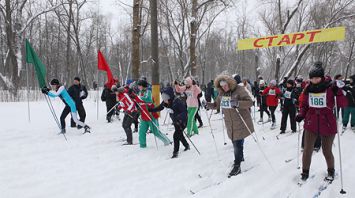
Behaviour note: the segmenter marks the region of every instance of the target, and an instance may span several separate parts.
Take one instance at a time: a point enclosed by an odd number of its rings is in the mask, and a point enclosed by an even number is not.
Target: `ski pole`
[[[254,141],[256,142],[258,147],[260,151],[263,155],[263,156],[270,166],[275,173],[276,173],[276,172],[270,161],[267,157],[263,150],[262,149],[259,143],[255,137],[253,135],[250,129],[244,119],[241,115],[238,109],[239,108],[235,108],[237,112],[237,113],[241,119],[243,123],[252,137],[253,137]]]
[[[184,130],[183,132],[187,138],[193,146],[199,155],[201,155],[201,154],[195,145],[190,138],[186,133]]]
[[[206,116],[208,120],[210,131],[211,134],[214,141],[216,152],[218,156],[219,157],[220,157],[219,152],[218,150],[216,141],[214,136],[213,131],[210,120],[208,119],[208,115],[207,110],[206,112],[205,110]]]
[[[222,129],[223,135],[224,145],[227,145],[225,137],[225,127],[224,124],[225,126],[224,119],[224,115],[222,111]]]
[[[49,97],[46,95],[45,98],[49,108],[55,121],[56,122],[59,129],[61,129],[61,126],[58,119],[56,115],[53,107],[51,102],[50,101]],[[66,141],[68,141],[64,133],[61,134],[64,136],[64,137]]]
[[[334,97],[336,112],[336,124],[337,128],[338,144],[339,155],[340,169],[341,184],[341,188],[340,193],[342,194],[346,194],[346,192],[343,187],[344,186],[343,183],[343,177],[342,160],[341,153],[340,136],[338,130],[338,112],[337,99],[335,95]]]
[[[165,124],[168,116],[168,112],[166,112],[165,118],[163,124],[164,126]]]

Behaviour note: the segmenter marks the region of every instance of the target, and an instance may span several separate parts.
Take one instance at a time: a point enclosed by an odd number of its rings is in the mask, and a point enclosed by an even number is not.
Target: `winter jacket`
[[[346,85],[343,89],[346,93],[347,100],[349,108],[350,107],[355,107],[355,84],[351,85]]]
[[[102,101],[106,102],[106,106],[109,107],[114,107],[112,106],[116,105],[116,94],[109,88],[105,87],[102,93],[101,98]]]
[[[327,77],[321,83],[317,85],[309,84],[305,89],[300,98],[301,103],[300,107],[300,111],[298,116],[304,117],[304,129],[311,132],[326,136],[329,135],[333,135],[337,133],[336,119],[333,113],[333,109],[335,104],[334,96],[336,96],[337,104],[339,108],[346,106],[346,99],[341,90],[331,86],[331,81],[329,77]]]
[[[286,107],[293,106],[297,103],[298,97],[296,92],[295,89],[291,88],[286,88],[283,93],[282,96],[284,103],[283,105]]]
[[[176,98],[168,100],[171,102],[168,104],[167,104],[163,102],[158,106],[152,109],[149,109],[150,112],[157,112],[161,111],[165,108],[166,108],[170,109],[168,110],[170,117],[173,122],[173,124],[177,124],[182,126],[186,126],[187,122],[187,108],[186,103],[184,103],[181,99],[177,98]]]
[[[259,88],[259,93],[260,101],[262,106],[267,106],[266,100],[267,96],[262,95],[263,91],[267,88],[264,86]]]
[[[228,136],[232,141],[240,140],[246,138],[254,132],[254,128],[251,116],[250,110],[249,110],[253,103],[252,99],[244,87],[237,85],[236,81],[233,78],[226,75],[219,75],[215,80],[215,87],[219,89],[219,94],[216,101],[212,104],[215,109],[219,109],[221,105],[221,101],[228,101],[234,100],[238,101],[238,105],[237,109],[233,108],[221,108],[224,115],[224,119],[227,130]],[[229,92],[224,92],[219,83],[222,80],[226,81],[229,84],[230,90]],[[247,127],[242,120],[242,117],[247,125]]]
[[[205,93],[205,98],[207,101],[211,101],[213,94],[214,96],[214,91],[213,82],[214,81],[210,82],[207,84],[207,87]]]
[[[146,89],[139,92],[139,95],[135,97],[133,97],[133,99],[136,103],[141,113],[141,119],[144,121],[153,121],[151,120],[155,118],[155,119],[159,118],[159,116],[158,114],[154,112],[152,113],[148,112],[149,107],[150,108],[154,108],[155,107],[153,101],[152,93],[150,90]]]
[[[73,112],[77,112],[76,106],[75,103],[67,91],[64,86],[60,86],[56,91],[53,90],[48,92],[48,96],[53,97],[51,98],[59,97],[65,104],[65,105],[70,107],[72,113]]]
[[[74,101],[76,105],[80,105],[82,104],[82,100],[87,98],[88,94],[88,92],[85,86],[80,84],[78,85],[73,84],[68,90],[68,92],[71,97]]]
[[[180,93],[184,93],[187,95],[187,99],[186,102],[188,107],[198,107],[198,94],[202,93],[201,92],[201,90],[197,85],[193,85],[192,83],[192,79],[188,77],[186,80],[187,84],[188,85],[191,87],[187,88],[185,84],[184,86],[175,85],[175,88],[176,92]]]
[[[272,107],[278,106],[278,99],[281,94],[281,92],[279,88],[275,87],[271,88],[272,87],[268,87],[262,92],[263,93],[261,94],[266,96],[266,102],[267,106],[274,106]]]
[[[125,112],[131,114],[129,113],[136,112],[137,110],[136,105],[134,101],[128,94],[128,89],[126,89],[122,92],[119,92],[117,95],[117,101],[119,101],[119,108],[122,108]]]

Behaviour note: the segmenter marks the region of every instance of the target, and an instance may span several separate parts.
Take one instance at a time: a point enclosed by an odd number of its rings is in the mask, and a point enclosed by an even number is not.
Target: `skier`
[[[197,112],[199,103],[198,102],[198,96],[201,92],[201,90],[196,84],[191,77],[187,77],[185,80],[184,84],[186,85],[182,86],[179,86],[177,82],[175,80],[175,88],[176,92],[181,93],[185,93],[187,96],[187,101],[186,99],[188,113],[187,134],[190,138],[193,134],[198,134],[198,128],[196,123],[195,116]]]
[[[321,62],[316,62],[309,73],[310,83],[304,90],[304,99],[299,113],[296,117],[297,122],[304,120],[305,140],[304,150],[302,160],[302,168],[301,179],[304,181],[308,179],[314,143],[316,141],[318,133],[321,137],[323,154],[326,160],[328,169],[328,175],[325,179],[329,181],[334,180],[335,171],[334,166],[334,157],[332,151],[333,140],[337,131],[336,117],[334,116],[333,111],[336,96],[337,106],[342,108],[346,102],[342,90],[337,87],[332,85],[330,77],[325,77],[323,68]]]
[[[344,91],[346,91],[346,95],[348,103],[348,105],[345,109],[344,112],[344,116],[342,121],[343,127],[343,132],[345,131],[349,121],[351,114],[351,119],[350,126],[351,124],[351,128],[355,133],[355,75],[351,75],[353,76],[350,76],[350,83],[344,87]]]
[[[90,133],[90,127],[84,123],[78,120],[77,115],[77,110],[75,104],[75,103],[68,93],[64,86],[60,84],[58,79],[52,79],[50,83],[52,90],[48,89],[50,88],[44,87],[42,89],[42,93],[43,93],[53,98],[58,97],[64,102],[65,106],[60,117],[61,127],[61,131],[60,133],[64,134],[66,133],[65,124],[65,119],[70,112],[73,119],[76,124],[82,127],[84,127],[85,131],[84,133]]]
[[[196,123],[196,119],[199,123],[198,128],[202,128],[203,127],[203,123],[200,113],[201,107],[202,107],[200,99],[202,96],[203,95],[202,92],[198,94],[198,109],[196,114],[195,115],[195,121]]]
[[[205,93],[205,99],[207,102],[211,102],[212,96],[214,95],[214,91],[213,80],[211,80],[211,81],[207,83],[207,85]]]
[[[281,130],[280,134],[284,134],[287,126],[287,119],[288,115],[290,117],[290,121],[292,133],[295,133],[296,131],[296,123],[295,119],[296,113],[296,104],[298,99],[296,93],[294,89],[294,81],[290,79],[288,79],[286,84],[286,88],[283,94],[283,98],[282,96],[284,103],[282,113],[281,126],[280,130]]]
[[[163,102],[158,106],[157,107],[148,109],[150,113],[151,112],[156,112],[161,111],[165,108],[167,108],[171,119],[173,123],[175,130],[173,137],[174,143],[174,149],[173,153],[172,158],[174,158],[178,157],[180,142],[184,145],[185,149],[183,150],[186,151],[190,149],[190,147],[185,138],[183,132],[186,127],[187,123],[187,109],[186,105],[181,99],[177,98],[175,98],[173,88],[171,87],[167,87],[162,90],[162,98]]]
[[[266,96],[266,103],[269,108],[271,114],[272,122],[271,129],[275,129],[276,127],[276,122],[275,111],[278,105],[278,100],[281,93],[280,89],[277,87],[276,86],[276,80],[271,80],[268,87],[262,92],[262,95]]]
[[[112,109],[116,104],[116,98],[115,94],[112,90],[112,86],[116,87],[114,85],[110,83],[106,83],[104,86],[104,89],[101,95],[101,100],[105,102],[106,102],[106,108],[107,110],[106,119],[109,124],[112,120],[112,116],[114,115],[114,110]]]
[[[126,142],[122,145],[132,145],[133,143],[132,132],[131,125],[134,124],[136,118],[138,113],[137,110],[136,106],[134,102],[129,95],[129,87],[120,87],[115,89],[114,87],[113,91],[117,94],[117,99],[119,103],[119,107],[123,109],[124,111],[124,116],[122,124],[123,129],[125,130],[126,136],[127,137]]]
[[[265,88],[265,84],[264,80],[260,80],[259,83],[259,87],[260,103],[260,121],[259,119],[258,123],[264,123],[263,118],[263,113],[265,112],[268,116],[268,120],[265,122],[269,122],[271,121],[270,112],[269,113],[268,108],[266,100],[266,96],[262,95],[262,94],[266,87]]]
[[[133,93],[131,93],[131,97],[137,104],[139,109],[141,113],[141,119],[139,125],[139,139],[140,147],[142,148],[146,148],[146,134],[149,128],[154,135],[164,143],[164,145],[169,145],[171,142],[166,135],[162,133],[159,129],[159,124],[157,118],[158,118],[158,114],[148,112],[148,108],[154,108],[153,100],[152,96],[152,92],[148,89],[148,85],[147,81],[143,80],[140,80],[137,82],[138,88],[140,91],[138,96],[137,96]]]
[[[230,173],[229,172],[229,177],[237,175],[241,173],[240,165],[244,158],[243,153],[243,147],[244,139],[253,133],[254,129],[250,112],[249,108],[250,109],[253,104],[252,99],[244,87],[237,85],[236,81],[232,77],[225,75],[219,75],[215,80],[215,87],[219,89],[219,95],[217,99],[214,103],[207,103],[207,108],[215,109],[221,107],[222,111],[226,125],[228,136],[232,141],[234,149],[234,156],[235,158],[233,167]]]
[[[73,85],[70,88],[69,86],[68,92],[71,97],[74,101],[79,115],[80,119],[81,122],[85,122],[86,114],[85,108],[84,108],[82,100],[86,99],[88,95],[88,92],[85,86],[80,83],[80,78],[75,76]],[[81,127],[80,125],[76,126],[76,124],[73,119],[72,117],[71,120],[71,127],[77,127],[79,130]]]

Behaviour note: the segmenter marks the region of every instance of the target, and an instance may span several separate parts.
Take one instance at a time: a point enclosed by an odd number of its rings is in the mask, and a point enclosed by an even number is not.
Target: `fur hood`
[[[225,81],[227,82],[232,92],[233,91],[238,87],[236,86],[238,86],[236,81],[230,76],[226,75],[219,75],[219,77],[218,75],[214,81],[214,84],[217,89],[218,89],[220,93],[221,91],[224,92],[220,85],[220,81],[224,80]]]

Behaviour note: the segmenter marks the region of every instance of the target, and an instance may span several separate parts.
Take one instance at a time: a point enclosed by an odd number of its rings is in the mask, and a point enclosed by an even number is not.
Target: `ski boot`
[[[309,177],[309,170],[303,170],[301,174],[301,179],[302,181],[306,181]]]
[[[85,130],[83,134],[88,133],[92,133],[90,131],[90,127],[88,125],[84,126],[84,128]]]
[[[263,123],[263,118],[260,118],[258,122],[259,123]]]
[[[328,168],[328,176],[326,176],[324,180],[330,182],[332,182],[334,180],[335,174],[335,169],[333,168]]]
[[[66,134],[66,129],[61,129],[61,132],[58,134]]]
[[[233,168],[229,174],[228,177],[229,178],[233,176],[235,176],[241,173],[241,171],[240,164],[235,164],[234,163]]]
[[[172,158],[177,158],[178,156],[178,152],[173,152],[173,154],[171,158],[174,159]]]
[[[274,121],[271,126],[271,129],[275,129],[276,127],[276,123]]]
[[[285,131],[283,130],[279,133],[281,134],[285,134]]]
[[[185,147],[184,151],[186,151],[190,150],[190,146],[188,145],[189,146]]]
[[[342,126],[342,132],[343,134],[346,130],[346,126]]]
[[[131,145],[133,145],[133,143],[131,142],[126,142],[122,144],[122,146]]]
[[[269,117],[267,121],[267,122],[271,122],[273,120]]]

